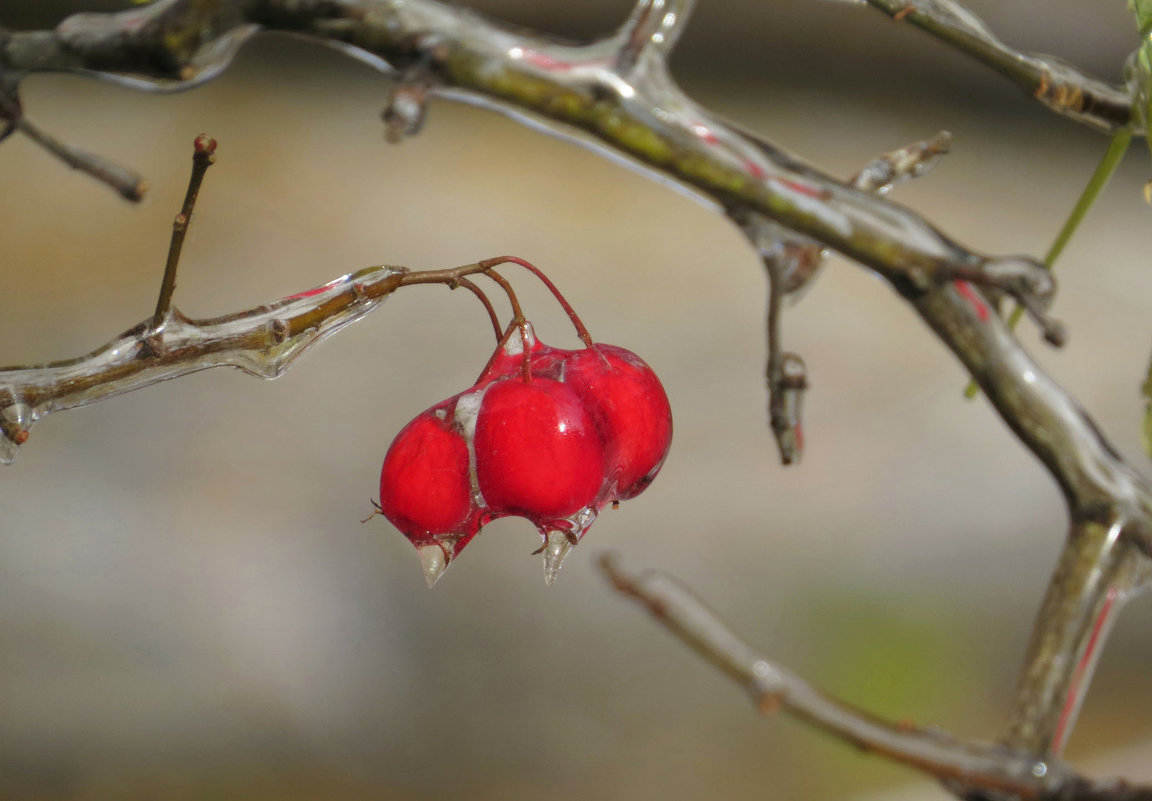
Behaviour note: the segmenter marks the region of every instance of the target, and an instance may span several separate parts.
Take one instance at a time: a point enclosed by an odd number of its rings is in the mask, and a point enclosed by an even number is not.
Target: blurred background
[[[493,523],[430,592],[411,546],[381,517],[364,524],[388,442],[414,414],[471,384],[492,349],[483,310],[469,296],[435,287],[407,289],[269,384],[232,371],[208,371],[42,421],[16,463],[0,475],[0,799],[736,799],[944,798],[932,785],[787,720],[759,718],[739,690],[609,590],[592,565],[598,551],[620,551],[627,567],[659,567],[680,576],[764,653],[863,708],[987,740],[997,735],[1066,520],[1056,487],[983,402],[963,402],[964,372],[886,285],[837,258],[785,320],[788,347],[804,355],[811,371],[805,463],[782,469],[766,424],[763,329],[765,282],[757,259],[726,220],[652,181],[491,113],[435,101],[423,134],[397,147],[384,144],[379,117],[389,78],[319,45],[269,34],[250,43],[222,79],[185,95],[149,96],[71,76],[34,76],[23,84],[26,113],[56,136],[137,168],[153,187],[135,207],[14,135],[0,149],[0,364],[27,363],[82,355],[149,315],[154,305],[173,216],[184,194],[192,138],[204,130],[221,141],[185,250],[176,303],[187,315],[209,316],[258,305],[374,263],[443,268],[506,252],[534,260],[561,286],[596,338],[636,350],[662,375],[673,405],[677,435],[662,475],[644,495],[601,517],[550,589],[544,586],[535,530],[520,518]],[[983,252],[1042,254],[1106,146],[1106,138],[1051,114],[994,74],[869,8],[825,0],[700,3],[675,55],[672,71],[695,100],[843,177],[876,155],[948,128],[954,150],[931,175],[894,193],[953,237]],[[1070,326],[1070,345],[1054,353],[1024,325],[1027,347],[1080,399],[1120,451],[1141,468],[1139,387],[1148,361],[1152,234],[1139,189],[1152,173],[1145,149],[1137,146],[1061,261],[1058,315]],[[1152,781],[1152,606],[1144,598],[1122,615],[1070,745],[1068,758],[1086,770]],[[1060,55],[1115,81],[1136,35],[1122,0],[968,2],[1011,45]],[[493,0],[468,4],[513,23],[579,39],[605,34],[628,15],[627,2],[546,3]],[[575,347],[564,316],[535,283],[509,270],[544,340]],[[0,4],[0,26],[47,27],[74,8],[115,8],[115,3]]]

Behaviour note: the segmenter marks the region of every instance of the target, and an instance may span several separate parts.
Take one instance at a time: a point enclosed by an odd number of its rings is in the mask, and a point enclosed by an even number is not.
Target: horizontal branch
[[[217,318],[197,320],[187,318],[173,308],[159,333],[152,330],[152,316],[97,350],[76,359],[0,370],[0,456],[0,461],[11,464],[34,423],[51,413],[81,406],[212,367],[229,366],[268,380],[281,375],[308,347],[367,314],[402,283],[403,269],[391,267],[374,267],[341,277],[317,289],[258,308]]]
[[[370,267],[267,305],[220,317],[196,320],[185,317],[176,308],[167,309],[160,325],[152,316],[98,349],[79,358],[42,364],[0,369],[0,463],[11,463],[29,436],[31,426],[49,414],[86,405],[213,367],[232,367],[265,380],[277,378],[311,346],[364,317],[399,287],[433,283],[470,288],[467,275],[490,272],[493,266],[518,259],[498,257],[452,269],[419,271],[393,266]]]
[[[112,14],[84,13],[67,18],[53,31],[11,32],[0,51],[0,67],[19,72],[74,71],[157,91],[179,90],[203,83],[224,69],[240,44],[260,29],[285,31],[318,39],[388,72],[418,67],[435,82],[428,91],[522,116],[526,113],[549,123],[550,131],[625,158],[662,179],[674,181],[719,208],[759,214],[886,274],[912,269],[929,278],[952,267],[978,269],[990,259],[953,242],[909,209],[851,188],[760,139],[740,131],[696,106],[669,78],[664,60],[687,16],[688,2],[659,16],[659,26],[647,22],[665,3],[647,0],[617,34],[586,46],[568,46],[498,25],[467,10],[429,0],[351,0],[341,3],[302,3],[297,0],[224,0],[209,4],[186,0],[162,0],[144,8]],[[625,71],[619,68],[621,54],[626,52]]]
[[[1066,62],[1051,56],[1021,52],[1009,47],[993,34],[981,20],[955,0],[864,0],[870,5],[898,21],[910,23],[995,70],[1054,111],[1098,130],[1113,133],[1132,124],[1132,95],[1126,88],[1107,83]]]
[[[758,709],[766,713],[781,710],[852,745],[933,776],[962,797],[976,797],[978,791],[1040,801],[1152,801],[1152,788],[1131,786],[1114,780],[1089,780],[1075,774],[1059,760],[1006,749],[1000,746],[974,744],[958,740],[936,729],[921,729],[909,724],[887,722],[852,707],[823,692],[756,651],[737,636],[691,592],[675,580],[654,570],[632,575],[621,568],[613,555],[602,556],[599,566],[618,591],[642,604],[665,628],[748,691]]]

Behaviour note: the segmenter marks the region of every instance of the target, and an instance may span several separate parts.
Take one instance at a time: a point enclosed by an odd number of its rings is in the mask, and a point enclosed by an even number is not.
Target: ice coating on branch
[[[920,177],[933,169],[938,163],[941,157],[949,151],[951,144],[951,134],[946,131],[941,131],[931,138],[913,143],[905,147],[889,152],[866,165],[851,181],[852,185],[859,190],[884,194],[897,185],[911,178]]]
[[[28,439],[30,429],[34,421],[31,409],[24,403],[9,403],[0,410],[0,463],[11,464],[19,453],[19,448]]]
[[[53,412],[69,409],[208,368],[232,367],[261,378],[273,379],[281,375],[309,347],[358,320],[378,306],[394,288],[399,269],[381,265],[343,276],[329,283],[251,310],[212,319],[190,319],[173,309],[158,330],[151,330],[151,320],[145,321],[90,354],[76,359],[0,370],[0,421],[0,461],[11,463],[19,450],[8,431],[12,423],[26,433],[34,423]]]

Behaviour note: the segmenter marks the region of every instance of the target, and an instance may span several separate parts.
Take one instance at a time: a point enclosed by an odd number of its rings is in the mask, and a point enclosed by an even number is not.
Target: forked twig
[[[856,747],[931,775],[961,797],[975,798],[979,792],[1039,801],[1148,801],[1152,798],[1152,787],[1133,786],[1114,780],[1089,780],[1074,773],[1058,759],[1013,751],[1001,746],[974,744],[958,740],[939,730],[919,728],[909,724],[887,722],[852,707],[819,690],[746,644],[682,584],[659,572],[628,573],[612,553],[600,557],[599,568],[619,592],[643,605],[665,628],[745,689],[761,712],[769,713],[781,710]]]
[[[1025,53],[1009,47],[992,33],[981,19],[955,0],[863,0],[871,6],[887,14],[897,21],[914,25],[1003,75],[1056,113],[1066,116],[1102,131],[1113,133],[1131,124],[1132,97],[1127,89],[1107,83],[1062,60],[1045,55]]]

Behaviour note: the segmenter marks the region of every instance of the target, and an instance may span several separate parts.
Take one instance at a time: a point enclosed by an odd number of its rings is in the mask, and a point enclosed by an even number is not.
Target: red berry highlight
[[[615,480],[615,490],[610,492],[609,500],[634,498],[650,484],[662,465],[670,447],[672,434],[672,420],[669,402],[660,381],[650,367],[631,351],[611,345],[598,345],[573,353],[565,362],[564,381],[583,403],[597,426],[606,445],[608,470],[607,481]]]
[[[512,379],[496,382],[485,392],[478,415],[474,443],[477,476],[481,494],[494,513],[522,515],[538,525],[546,525],[549,519],[565,518],[595,503],[604,479],[604,446],[594,422],[577,396],[561,382],[546,378],[537,378],[529,382]]]
[[[380,486],[380,504],[382,513],[415,544],[430,542],[438,535],[462,534],[472,510],[470,486],[468,446],[463,436],[437,414],[444,414],[444,408],[437,408],[423,413],[401,430],[392,443],[383,462]]]

